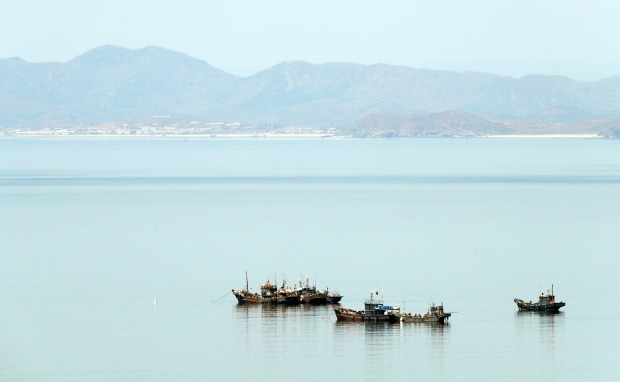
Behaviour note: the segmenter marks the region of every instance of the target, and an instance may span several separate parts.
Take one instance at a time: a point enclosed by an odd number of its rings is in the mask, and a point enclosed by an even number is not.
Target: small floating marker
[[[153,299],[153,304],[156,305],[157,303],[157,299],[155,296]]]

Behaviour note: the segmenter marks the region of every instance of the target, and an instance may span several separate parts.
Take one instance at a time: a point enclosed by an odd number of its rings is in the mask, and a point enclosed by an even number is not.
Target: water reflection
[[[522,328],[530,328],[534,325],[537,324],[542,335],[553,335],[556,325],[563,325],[565,314],[562,312],[553,313],[543,312],[537,312],[519,311],[515,313],[517,319],[516,320],[517,327]]]
[[[448,324],[422,323],[401,323],[399,325],[402,333],[428,333],[431,335],[436,336],[440,338],[446,333],[450,331],[450,325]]]
[[[449,336],[452,331],[451,325],[439,325],[423,323],[354,322],[336,322],[332,325],[334,342],[344,345],[343,357],[355,357],[361,361],[356,365],[363,373],[365,380],[402,380],[403,375],[415,376],[423,368],[429,368],[440,371],[444,369],[450,343]],[[376,365],[400,365],[399,369],[380,368]]]
[[[273,320],[276,319],[286,319],[288,320],[302,317],[318,317],[322,319],[330,318],[334,315],[330,306],[312,305],[289,305],[267,304],[236,304],[233,309],[236,319],[246,319],[261,318]]]
[[[257,305],[242,304],[238,304],[233,306],[233,309],[235,313],[235,317],[238,318],[246,318],[246,319],[250,317],[250,310],[252,309],[256,309]]]
[[[233,312],[236,323],[234,334],[237,349],[241,349],[248,356],[238,360],[242,366],[244,362],[254,362],[258,364],[268,364],[273,362],[272,349],[278,349],[278,353],[294,356],[303,348],[304,357],[317,358],[329,365],[337,361],[338,366],[349,370],[353,369],[370,379],[397,379],[403,375],[415,375],[421,368],[444,369],[450,346],[449,334],[456,331],[449,325],[441,325],[422,323],[346,322],[337,322],[331,306],[286,306],[257,304],[259,305],[234,305]],[[283,371],[295,373],[295,362],[280,366],[279,375],[287,375]],[[397,369],[388,371],[384,368],[377,368],[377,365],[402,365]],[[325,354],[329,354],[331,359],[325,360]]]
[[[295,316],[299,316],[299,306],[294,306],[271,304],[261,304],[261,316],[268,319],[285,318]]]
[[[539,369],[538,373],[540,377],[554,379],[553,370],[557,370],[562,346],[562,339],[565,320],[565,314],[562,312],[556,313],[534,312],[520,311],[515,313],[515,342],[522,361],[532,364],[536,364],[543,360],[545,361],[545,367]]]
[[[335,337],[345,337],[349,338],[353,335],[363,334],[364,343],[372,345],[383,345],[387,343],[392,344],[395,342],[408,341],[412,341],[421,342],[427,344],[443,346],[446,337],[450,330],[450,325],[402,323],[372,322],[347,322],[335,321],[333,333]]]
[[[516,312],[516,325],[517,329],[524,333],[531,335],[538,331],[539,340],[544,340],[548,342],[552,341],[555,335],[556,330],[563,327],[565,320],[565,316],[563,312],[556,313],[520,312]]]

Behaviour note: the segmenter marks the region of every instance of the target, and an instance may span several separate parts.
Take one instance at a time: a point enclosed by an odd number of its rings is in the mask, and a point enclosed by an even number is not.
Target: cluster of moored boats
[[[279,288],[268,280],[260,286],[260,293],[250,292],[246,272],[246,289],[232,290],[233,295],[237,298],[239,304],[253,303],[278,304],[290,305],[305,304],[320,305],[331,304],[336,317],[337,321],[354,321],[420,323],[446,324],[454,312],[444,312],[443,302],[439,305],[432,303],[425,314],[414,314],[402,312],[399,306],[385,305],[382,300],[377,299],[378,292],[371,292],[369,298],[365,299],[363,311],[342,307],[338,304],[343,296],[337,292],[330,292],[327,288],[323,290],[317,290],[316,286],[310,286],[307,277],[305,284],[301,281],[292,288],[287,288],[285,283]],[[566,305],[563,301],[556,301],[552,285],[551,292],[543,293],[539,296],[538,302],[526,301],[517,298],[513,299],[520,311],[530,311],[550,313],[558,313],[560,308]]]
[[[343,296],[337,292],[329,291],[328,287],[324,290],[319,290],[314,286],[309,286],[309,278],[306,277],[305,284],[301,281],[296,285],[290,288],[286,286],[286,281],[279,288],[268,279],[266,282],[260,285],[260,293],[255,293],[250,291],[246,273],[246,288],[238,290],[233,289],[232,292],[240,304],[249,303],[281,304],[288,305],[308,304],[315,305],[335,304],[339,303]]]

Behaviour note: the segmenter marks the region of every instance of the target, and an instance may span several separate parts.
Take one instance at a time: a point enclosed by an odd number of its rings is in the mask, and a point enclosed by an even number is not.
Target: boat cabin
[[[393,313],[400,310],[400,308],[382,304],[384,303],[380,300],[374,300],[371,292],[370,298],[365,300],[365,304],[364,315],[367,316],[375,316],[388,314]]]
[[[545,305],[554,304],[555,302],[555,296],[551,294],[547,294],[541,293],[541,295],[539,297],[539,304],[541,305]]]

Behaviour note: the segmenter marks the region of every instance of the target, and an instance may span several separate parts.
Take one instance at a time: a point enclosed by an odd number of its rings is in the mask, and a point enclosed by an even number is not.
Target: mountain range
[[[247,77],[236,76],[182,53],[154,47],[133,50],[115,46],[100,46],[64,63],[31,63],[19,58],[0,59],[0,129],[82,126],[121,121],[134,122],[160,115],[170,116],[178,120],[235,121],[252,125],[330,127],[358,136],[449,136],[459,132],[476,135],[533,132],[541,133],[617,131],[620,121],[620,76],[593,81],[577,81],[564,76],[532,75],[516,78],[485,73],[441,71],[380,64],[366,65],[351,63],[310,64],[302,61],[284,62]]]

